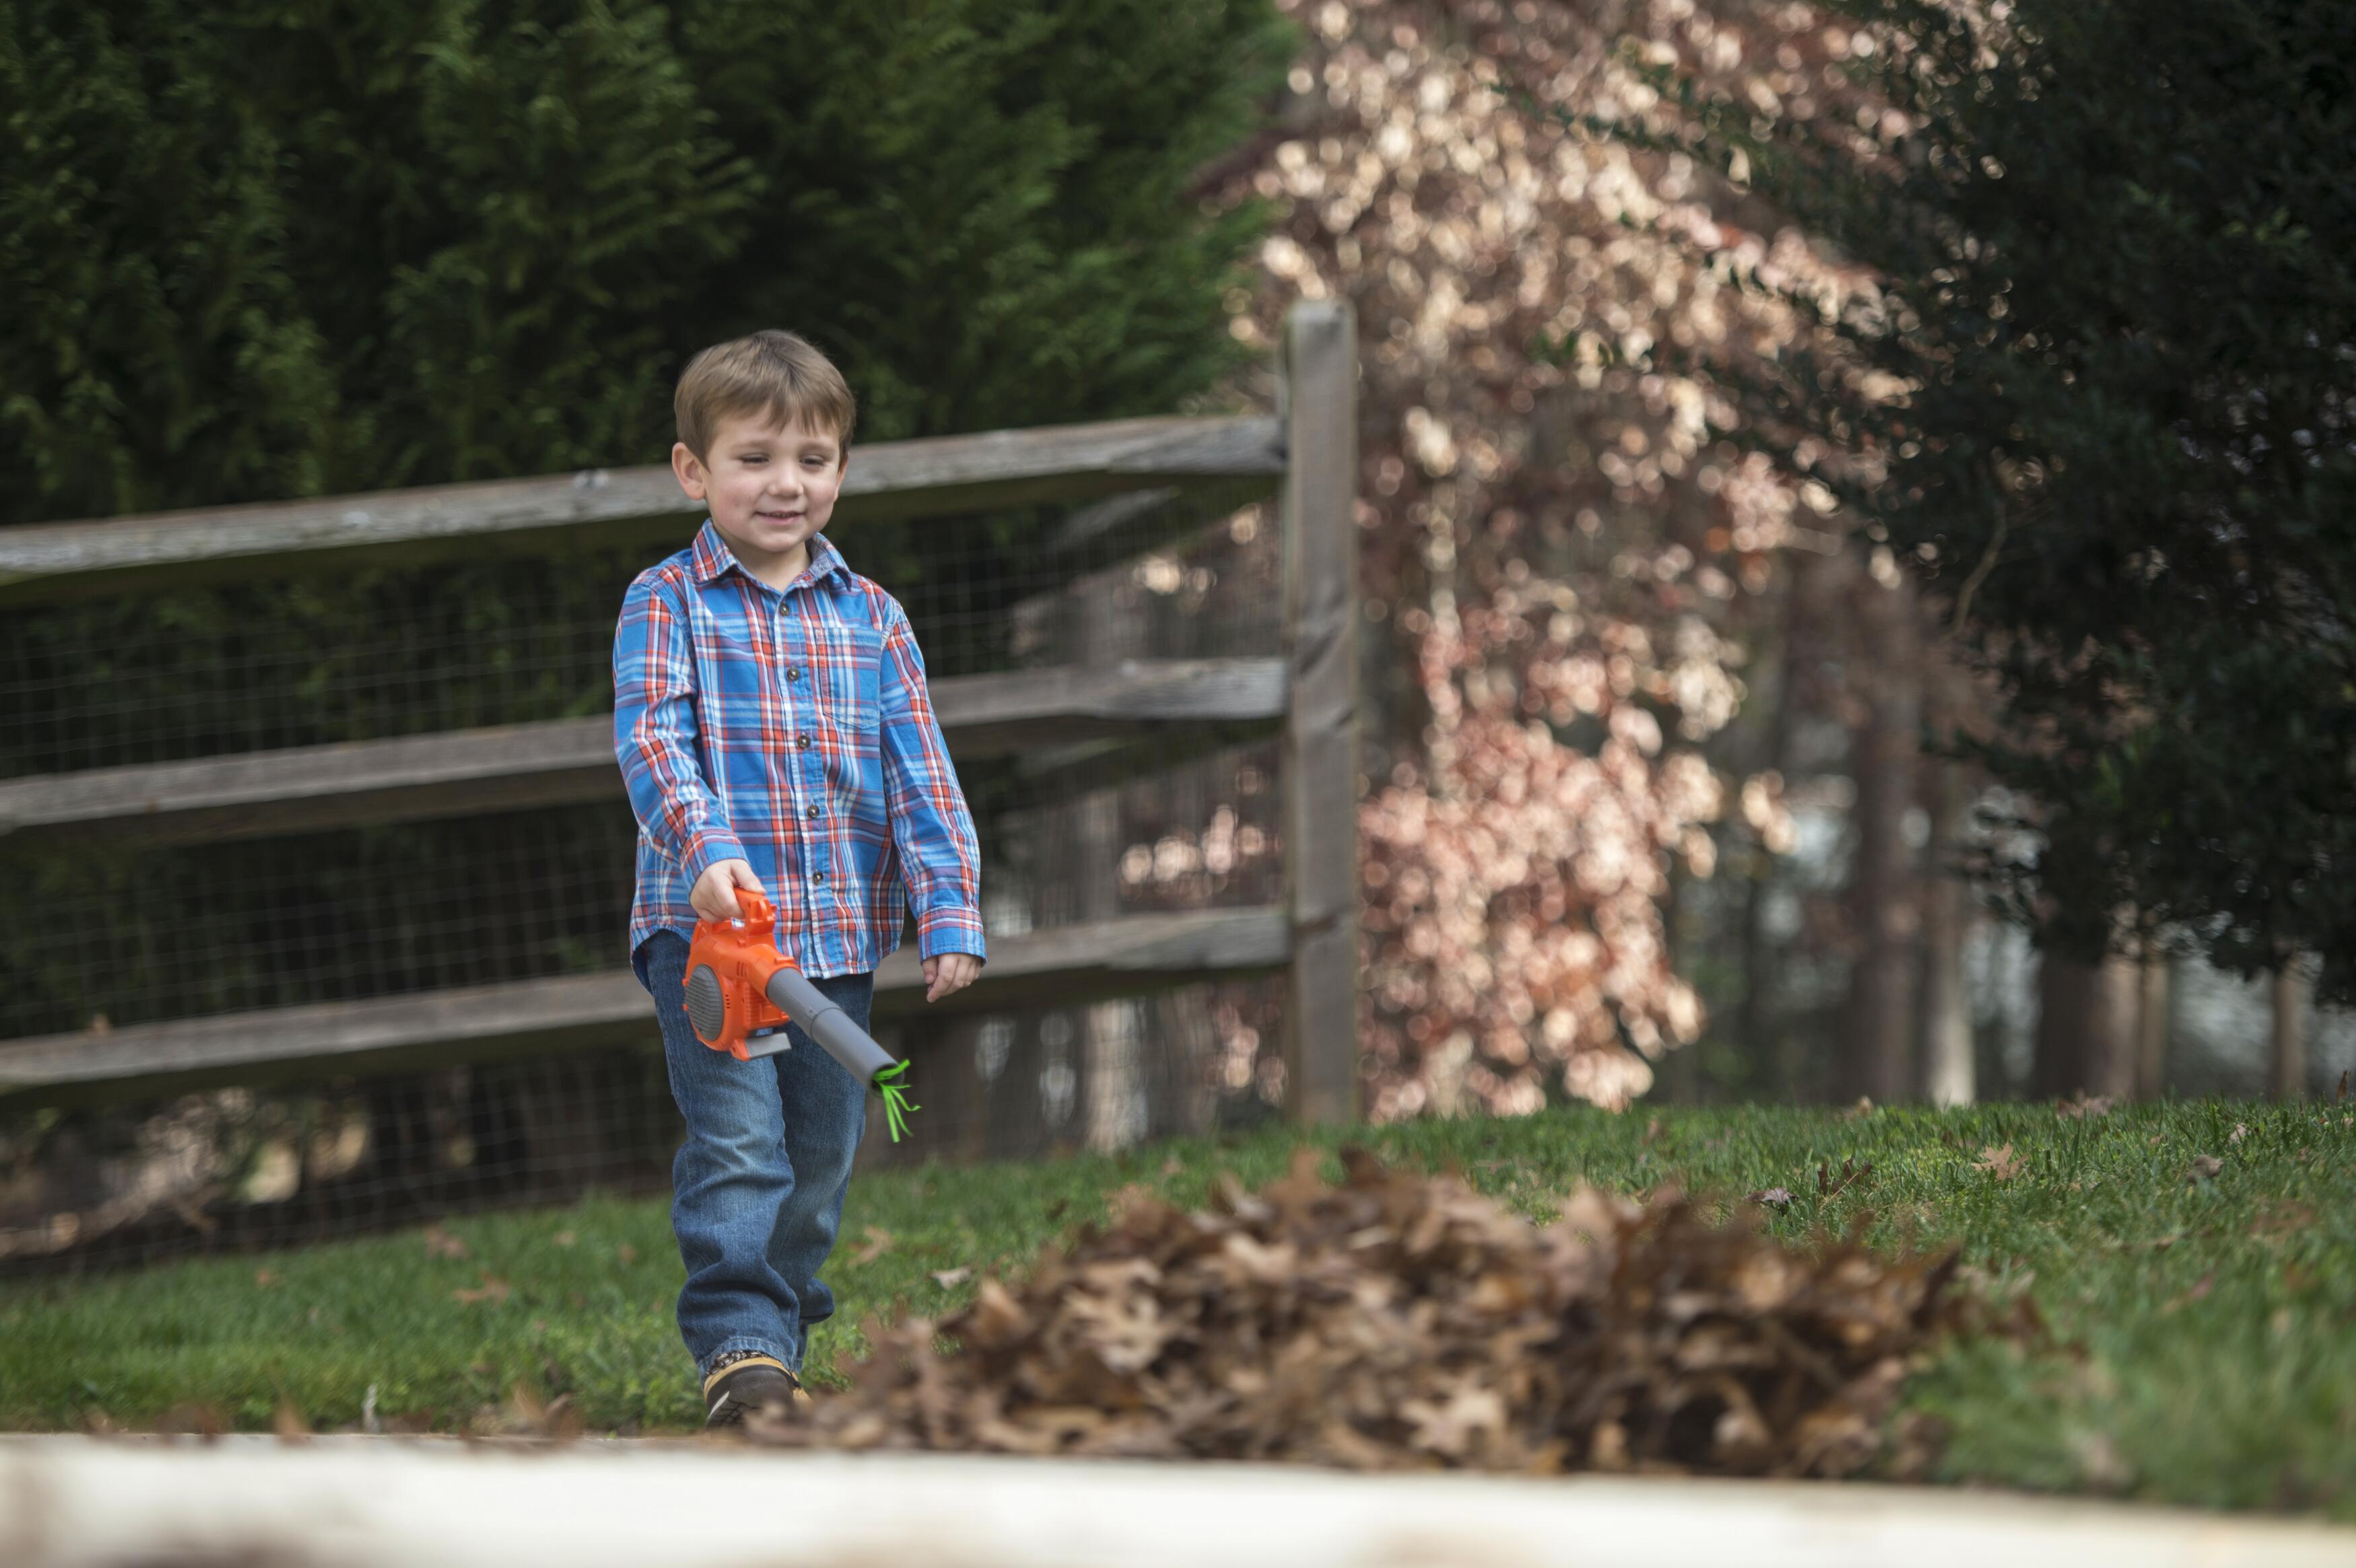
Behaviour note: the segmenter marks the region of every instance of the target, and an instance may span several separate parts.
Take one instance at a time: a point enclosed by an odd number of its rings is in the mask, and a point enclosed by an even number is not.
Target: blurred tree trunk
[[[1055,1128],[1048,1119],[1046,1086],[1051,1073],[1071,1072],[1066,1044],[1073,1031],[1068,1014],[1060,1011],[1043,1014],[997,1037],[1007,1048],[1005,1056],[991,1065],[997,1069],[983,1079],[981,1139],[985,1159],[1036,1159],[1048,1151]],[[980,1044],[977,1021],[976,1043]]]
[[[1151,1002],[1158,1050],[1150,1050],[1145,1064],[1147,1084],[1145,1136],[1149,1139],[1202,1136],[1213,1131],[1217,1098],[1212,1076],[1212,1052],[1218,1035],[1212,1016],[1213,988],[1198,984],[1165,992]]]
[[[1920,887],[1905,830],[1907,813],[1915,805],[1921,757],[1922,642],[1912,581],[1900,573],[1887,586],[1874,575],[1860,576],[1855,589],[1861,670],[1856,686],[1864,708],[1852,744],[1858,851],[1852,897],[1858,944],[1849,997],[1848,1088],[1885,1104],[1904,1100],[1915,1093],[1913,1037],[1915,1026],[1914,987],[1921,927]]]
[[[1793,1065],[1771,1047],[1768,1004],[1773,987],[1773,946],[1766,927],[1766,905],[1775,869],[1775,858],[1763,842],[1751,842],[1745,848],[1740,960],[1741,987],[1735,1019],[1736,1036],[1751,1083],[1778,1099],[1793,1098],[1797,1080]],[[1794,551],[1785,592],[1774,705],[1762,746],[1761,769],[1787,773],[1789,741],[1802,655],[1802,620],[1811,557]]]
[[[2272,979],[2273,1015],[2270,1034],[2268,1094],[2276,1100],[2301,1099],[2307,1092],[2306,1029],[2309,1000],[2310,973],[2303,955],[2294,954],[2276,969]]]
[[[2040,974],[2040,1008],[2031,1092],[2041,1098],[2063,1098],[2081,1093],[2126,1099],[2136,1089],[2136,1023],[2141,990],[2140,966],[2133,957],[2112,953],[2094,965],[2051,950],[2043,955]]]
[[[2156,943],[2147,944],[2139,966],[2140,991],[2136,1014],[2136,1095],[2140,1100],[2154,1101],[2163,1098],[2167,1085],[2167,1049],[2169,1036],[2170,972],[2169,957]]]
[[[1699,1069],[1699,1041],[1680,1047],[1672,1040],[1663,1041],[1664,1053],[1655,1065],[1655,1100],[1674,1106],[1701,1104],[1702,1089]],[[1683,930],[1687,902],[1685,889],[1689,874],[1682,860],[1673,857],[1666,869],[1665,887],[1661,902],[1663,935],[1670,973],[1683,974],[1687,945]]]
[[[1962,764],[1933,759],[1926,769],[1930,784],[1933,848],[1923,877],[1923,1092],[1935,1105],[1967,1105],[1976,1100],[1976,1068],[1969,1002],[1965,981],[1964,948],[1975,910],[1958,859],[1958,848],[1966,823],[1971,797]]]

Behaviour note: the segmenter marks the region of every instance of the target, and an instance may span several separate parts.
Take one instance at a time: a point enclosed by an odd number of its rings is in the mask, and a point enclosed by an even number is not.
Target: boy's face
[[[689,497],[707,503],[715,527],[741,560],[756,570],[801,559],[809,539],[827,525],[841,487],[847,460],[837,434],[807,427],[798,420],[780,426],[758,411],[723,419],[703,458],[681,443],[673,446],[673,470]]]

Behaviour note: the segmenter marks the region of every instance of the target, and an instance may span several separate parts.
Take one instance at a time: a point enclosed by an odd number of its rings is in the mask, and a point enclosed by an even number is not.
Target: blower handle
[[[775,913],[764,893],[751,889],[738,887],[733,891],[740,911],[735,923],[748,926],[775,925]]]

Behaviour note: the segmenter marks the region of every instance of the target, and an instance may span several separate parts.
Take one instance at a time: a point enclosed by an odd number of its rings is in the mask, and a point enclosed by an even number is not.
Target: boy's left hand
[[[936,1001],[970,984],[980,973],[981,961],[971,954],[948,953],[923,959],[922,969],[927,987],[926,1001]]]

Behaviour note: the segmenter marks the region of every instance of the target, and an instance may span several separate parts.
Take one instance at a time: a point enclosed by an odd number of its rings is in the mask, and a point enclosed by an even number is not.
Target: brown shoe
[[[764,1411],[775,1417],[789,1417],[807,1399],[797,1378],[778,1361],[766,1355],[737,1360],[708,1378],[703,1384],[707,1430],[740,1426],[754,1411]]]

